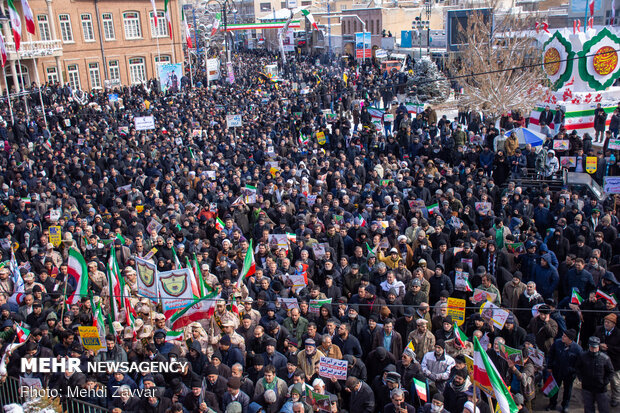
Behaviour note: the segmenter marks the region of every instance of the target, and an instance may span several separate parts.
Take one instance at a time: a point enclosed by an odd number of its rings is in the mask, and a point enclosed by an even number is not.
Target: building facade
[[[180,9],[178,0],[170,0],[169,5],[172,23],[172,39],[164,12],[164,0],[157,0],[157,24],[150,0],[121,1],[117,0],[29,0],[33,12],[36,29],[34,35],[27,33],[24,21],[22,25],[22,40],[20,50],[17,54],[8,22],[3,23],[3,32],[9,54],[6,70],[8,87],[17,92],[22,84],[29,85],[32,81],[69,83],[72,88],[84,90],[98,89],[108,86],[139,84],[157,76],[157,63],[184,62],[184,56]],[[20,2],[15,2],[22,15]]]

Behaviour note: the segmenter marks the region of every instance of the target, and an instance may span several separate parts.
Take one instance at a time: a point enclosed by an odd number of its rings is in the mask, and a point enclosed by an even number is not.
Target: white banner
[[[321,357],[319,367],[319,376],[325,377],[330,379],[333,378],[340,380],[347,380],[347,374],[348,362],[344,360],[335,359],[327,357]]]
[[[194,300],[190,277],[194,276],[189,268],[181,269],[158,273],[157,282],[157,286],[164,311],[174,310],[185,307]]]
[[[138,117],[134,118],[135,129],[138,131],[155,129],[154,117],[152,116],[147,116],[143,117]]]
[[[136,257],[136,266],[138,295],[151,299],[153,301],[157,301],[159,297],[157,291],[157,268],[155,264],[140,257]]]

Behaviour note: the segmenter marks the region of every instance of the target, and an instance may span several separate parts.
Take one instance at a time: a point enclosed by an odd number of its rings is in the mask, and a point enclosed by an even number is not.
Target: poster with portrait
[[[160,85],[160,90],[163,92],[172,91],[170,92],[176,93],[180,91],[181,85],[181,79],[183,75],[183,67],[182,63],[163,63],[158,65],[158,73]]]

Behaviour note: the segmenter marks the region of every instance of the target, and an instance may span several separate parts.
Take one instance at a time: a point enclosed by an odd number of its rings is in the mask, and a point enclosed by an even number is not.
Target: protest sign
[[[570,141],[568,140],[554,140],[553,143],[553,149],[557,151],[565,151],[569,150],[570,145]]]
[[[61,227],[59,226],[51,226],[48,228],[49,232],[49,242],[55,246],[53,247],[57,247],[61,244],[62,240],[62,234]]]
[[[496,300],[497,294],[496,294],[476,288],[474,291],[474,293],[473,297],[475,302],[478,303],[482,302],[486,300],[492,302]]]
[[[610,139],[608,143],[608,149],[616,150],[620,150],[620,139]]]
[[[157,285],[156,281],[157,275],[157,268],[155,264],[142,258],[136,257],[135,256],[137,277],[137,294],[150,299],[153,301],[158,301]]]
[[[499,354],[504,360],[511,361],[516,365],[523,366],[523,355],[522,351],[508,346],[503,343],[499,342],[498,343]]]
[[[620,194],[620,177],[616,176],[607,176],[605,177],[604,178],[604,184],[603,189],[605,193],[610,194]]]
[[[326,357],[320,357],[319,371],[319,375],[330,379],[334,378],[340,380],[347,380],[347,374],[348,362],[345,360],[340,360],[332,358]]]
[[[331,304],[332,300],[331,298],[327,299],[323,299],[319,300],[313,299],[315,300],[309,300],[309,313],[314,314],[319,314],[321,306],[322,306],[326,304]]]
[[[525,249],[523,242],[519,242],[517,243],[506,243],[505,245],[508,252],[517,255],[523,254],[526,252]]]
[[[481,215],[488,215],[490,211],[491,213],[492,207],[490,202],[475,202],[475,210]]]
[[[560,159],[560,163],[562,167],[569,168],[576,167],[577,163],[576,159],[578,159],[574,156],[561,156]]]
[[[533,363],[537,366],[542,368],[544,365],[545,356],[544,352],[538,349],[531,347],[533,348],[526,348],[526,354],[528,358],[532,360]]]
[[[163,225],[153,218],[152,218],[147,226],[146,230],[148,234],[151,234],[154,230],[156,234],[157,233],[160,231],[163,226]]]
[[[469,273],[463,271],[455,270],[455,290],[459,291],[470,292],[472,291],[470,287],[469,280],[468,282]]]
[[[486,319],[492,321],[495,327],[502,329],[509,315],[508,311],[502,309],[496,305],[489,301],[486,301],[480,308],[481,316]]]
[[[268,239],[268,241],[270,249],[278,249],[282,248],[286,250],[288,250],[288,240],[286,236],[286,234],[269,234]]]
[[[295,308],[299,308],[297,299],[295,298],[289,298],[277,297],[277,301],[281,303],[281,304],[286,310],[290,310]]]
[[[306,387],[306,402],[311,406],[314,411],[320,410],[321,411],[331,412],[330,408],[329,395],[324,395],[317,393],[313,391]]]
[[[161,298],[164,311],[174,310],[185,307],[194,300],[193,292],[191,286],[191,277],[194,277],[191,269],[187,268],[158,273],[157,282],[157,289]]]
[[[78,329],[80,340],[82,345],[85,349],[94,351],[96,353],[100,349],[104,348],[101,341],[97,327],[91,326],[79,326]]]
[[[451,316],[453,321],[457,323],[460,327],[464,323],[465,317],[465,313],[466,303],[464,299],[460,299],[451,297],[449,297],[447,301],[448,309],[447,307],[448,316]]]
[[[134,124],[136,131],[150,130],[155,129],[154,117],[152,116],[145,116],[143,117],[138,117],[134,118]]]

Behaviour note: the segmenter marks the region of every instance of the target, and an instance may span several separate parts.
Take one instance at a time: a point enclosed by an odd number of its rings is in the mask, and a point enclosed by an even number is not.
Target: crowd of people
[[[520,413],[543,408],[568,411],[574,380],[580,380],[584,412],[607,412],[620,403],[620,335],[617,325],[620,260],[617,199],[611,196],[602,201],[569,185],[555,192],[543,181],[523,187],[519,178],[541,158],[545,177],[553,155],[507,140],[499,150],[493,147],[504,131],[479,116],[466,116],[463,123],[441,116],[430,106],[419,112],[408,112],[401,73],[381,73],[377,67],[325,62],[300,57],[287,63],[277,82],[260,74],[275,57],[255,50],[234,56],[235,83],[205,80],[198,72],[193,89],[183,77],[179,93],[160,94],[156,81],[117,90],[119,100],[111,103],[106,92],[94,91],[80,100],[68,86],[50,85],[43,92],[48,128],[32,100],[28,120],[22,102],[13,101],[14,124],[5,101],[0,107],[4,145],[0,163],[0,228],[1,232],[0,307],[2,354],[24,328],[31,331],[27,341],[2,360],[3,379],[38,379],[45,388],[64,388],[107,389],[107,397],[85,397],[80,399],[115,413],[225,413],[344,411],[359,413],[485,413],[494,411],[494,401],[473,384],[470,361],[476,336],[511,392]],[[137,295],[135,257],[146,257],[164,272],[195,258],[205,283],[218,294],[213,315],[184,327],[182,341],[167,340],[171,325],[159,303]],[[189,365],[179,373],[40,373],[21,370],[21,359],[67,358],[103,361],[184,361]],[[136,316],[132,328],[121,311],[106,332],[106,348],[96,354],[81,345],[77,328],[94,325],[93,303],[110,315],[109,254],[113,250]],[[67,264],[71,248],[79,250],[87,264],[89,294],[71,306],[64,305],[77,286]],[[323,356],[347,361],[347,380],[321,377],[318,363]],[[509,314],[501,328],[480,309],[488,300]],[[251,240],[254,247],[255,273],[236,285]],[[467,302],[463,321],[456,318],[446,303],[450,297]],[[392,114],[378,128],[367,108],[373,104]],[[136,131],[133,118],[153,115],[156,129]],[[551,375],[561,390],[547,398],[540,391]],[[599,170],[612,175],[618,170],[601,151]],[[521,361],[502,357],[503,345],[523,352]],[[226,114],[241,114],[243,126],[228,129]],[[24,294],[17,295],[13,256],[24,284]],[[294,234],[285,246],[271,242],[273,234]],[[290,277],[302,270],[308,283],[293,287]],[[321,407],[311,402],[310,393],[329,396]],[[135,389],[154,389],[147,397],[136,397]],[[61,227],[61,240],[56,240],[49,227]],[[256,187],[255,197],[246,199],[245,187]],[[332,299],[318,308],[310,301]],[[576,146],[569,149],[579,156],[585,148]],[[416,390],[416,382],[426,383],[425,391]]]

